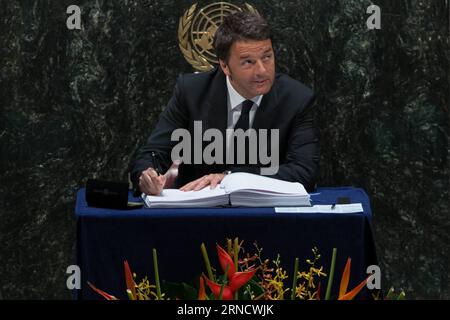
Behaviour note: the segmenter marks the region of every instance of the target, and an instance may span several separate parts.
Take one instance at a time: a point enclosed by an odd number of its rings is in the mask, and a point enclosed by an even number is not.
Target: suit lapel
[[[274,84],[271,89],[267,94],[263,96],[261,103],[256,112],[255,117],[252,128],[257,129],[255,130],[262,129],[270,129],[273,118],[274,112],[277,106],[277,82],[275,77]]]
[[[218,68],[217,72],[212,81],[209,93],[205,103],[205,109],[207,113],[206,117],[207,121],[206,126],[205,124],[204,129],[210,128],[214,128],[219,129],[224,136],[227,125],[228,113],[227,101],[228,101],[227,91],[226,84],[226,80],[225,76],[222,71]]]
[[[218,66],[218,69],[211,83],[210,89],[205,100],[205,109],[206,114],[202,117],[207,122],[203,124],[203,133],[208,129],[217,129],[220,131],[223,138],[223,147],[222,154],[226,156],[226,132],[228,117],[228,108],[227,103],[228,99],[228,95],[225,76]],[[219,172],[224,170],[223,165],[219,165],[220,167],[213,169]],[[203,148],[205,148],[208,142],[203,142]],[[202,174],[206,174],[204,171]]]

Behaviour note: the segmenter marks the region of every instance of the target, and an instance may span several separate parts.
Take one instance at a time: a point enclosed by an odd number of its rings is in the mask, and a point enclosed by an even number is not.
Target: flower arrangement
[[[299,258],[295,258],[293,274],[290,287],[288,283],[289,276],[282,266],[279,254],[275,260],[263,259],[262,254],[263,249],[254,243],[256,252],[252,254],[246,253],[243,246],[243,242],[237,239],[227,239],[226,246],[216,245],[219,263],[223,274],[219,276],[211,266],[208,253],[204,244],[200,245],[207,273],[200,276],[197,289],[184,283],[176,286],[185,291],[184,298],[203,300],[280,300],[286,299],[297,300],[319,300],[323,297],[326,301],[331,299],[331,291],[336,261],[337,249],[333,250],[326,291],[322,295],[321,279],[328,276],[323,270],[323,266],[317,266],[321,257],[316,247],[312,249],[313,259],[306,259],[307,269],[303,271],[299,271]],[[160,281],[156,248],[153,250],[153,259],[155,284],[151,284],[146,276],[140,282],[136,281],[137,275],[133,274],[127,261],[124,261],[124,268],[127,294],[130,300],[147,300],[180,299],[179,295],[171,296],[164,291],[172,291],[167,284],[165,290]],[[340,280],[338,300],[353,300],[365,286],[370,276],[363,280],[354,288],[347,290],[350,278],[351,259],[348,258]],[[108,300],[119,300],[114,296],[105,292],[89,282],[89,286],[96,292]],[[405,295],[403,291],[396,295],[392,287],[383,299],[404,299]],[[372,297],[376,299],[381,299],[380,290]],[[239,259],[239,254],[246,254],[243,258]]]

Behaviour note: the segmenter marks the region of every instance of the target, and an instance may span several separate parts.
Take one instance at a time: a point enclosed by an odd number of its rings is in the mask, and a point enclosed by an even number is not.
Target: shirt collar
[[[235,109],[235,108],[243,103],[247,99],[243,97],[235,90],[230,81],[228,76],[226,76],[226,80],[227,86],[230,102],[231,110]],[[258,107],[260,105],[263,95],[259,95],[254,97],[251,99]]]

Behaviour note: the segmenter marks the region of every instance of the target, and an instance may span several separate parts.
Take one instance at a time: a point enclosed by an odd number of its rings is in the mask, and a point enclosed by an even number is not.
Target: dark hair
[[[239,11],[227,16],[217,30],[214,37],[214,48],[218,59],[228,61],[230,49],[233,43],[239,40],[264,40],[271,39],[271,35],[270,28],[265,19],[260,16],[247,11]]]

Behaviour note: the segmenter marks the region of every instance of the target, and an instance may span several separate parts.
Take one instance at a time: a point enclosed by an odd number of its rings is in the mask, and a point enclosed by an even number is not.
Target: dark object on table
[[[114,182],[91,179],[89,179],[86,184],[86,199],[88,206],[95,207],[105,208],[122,209],[128,209],[128,183]]]
[[[338,197],[337,200],[337,204],[350,204],[351,202],[349,197]]]

